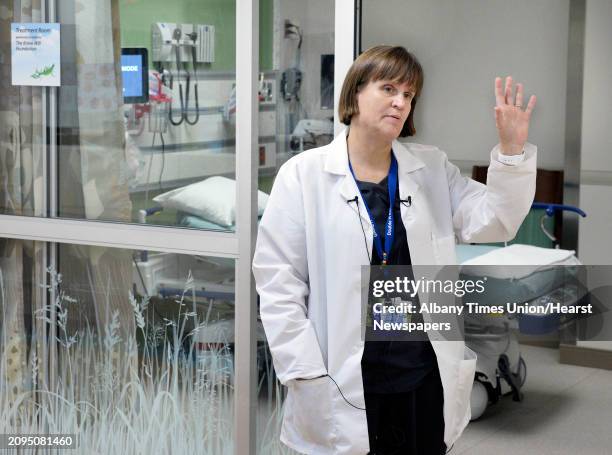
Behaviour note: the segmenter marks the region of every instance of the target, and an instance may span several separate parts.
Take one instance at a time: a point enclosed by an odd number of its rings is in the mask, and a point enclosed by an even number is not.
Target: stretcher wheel
[[[479,381],[474,381],[473,387],[472,389],[470,402],[471,410],[471,420],[476,420],[483,414],[487,407],[488,403],[488,393],[486,387]]]

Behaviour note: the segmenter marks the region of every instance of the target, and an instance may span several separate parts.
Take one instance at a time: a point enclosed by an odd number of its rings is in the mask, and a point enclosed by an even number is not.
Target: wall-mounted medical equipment
[[[158,72],[154,70],[148,70],[148,102],[135,102],[129,105],[129,109],[125,109],[126,129],[131,136],[139,136],[143,133],[145,125],[145,116],[148,120],[148,131],[152,133],[165,133],[167,129],[168,119],[168,110],[172,99],[169,95],[169,89],[162,82],[162,75]],[[139,99],[145,99],[141,97]]]
[[[284,37],[289,39],[296,38],[298,39],[298,50],[300,49],[302,44],[303,38],[301,27],[297,24],[288,19],[285,19],[284,26]],[[299,61],[295,62],[299,64]]]
[[[276,104],[276,79],[265,79],[264,73],[260,73],[258,92],[258,94],[260,105],[272,105]]]
[[[179,46],[179,62],[190,62],[194,61],[191,47],[195,47],[195,61],[198,63],[213,63],[215,60],[215,28],[213,25],[201,24],[182,24],[159,22],[151,25],[152,59],[155,62],[175,62],[176,58],[173,47]],[[175,31],[180,29],[180,35]],[[193,40],[190,36],[194,36]]]
[[[154,23],[152,27],[152,38],[153,60],[157,65],[158,69],[169,76],[163,79],[170,89],[174,89],[174,80],[178,80],[178,98],[180,106],[180,110],[177,115],[177,110],[171,103],[169,108],[168,119],[173,126],[177,126],[185,122],[190,125],[195,125],[199,121],[200,115],[198,86],[197,63],[210,63],[214,61],[214,27],[209,25],[201,25],[165,23]],[[190,107],[190,96],[192,88],[192,78],[193,82],[194,107]],[[176,68],[170,68],[173,62]],[[165,63],[168,68],[164,68]]]
[[[175,28],[173,32],[174,43],[173,46],[175,58],[176,74],[178,81],[180,108],[180,113],[178,117],[174,116],[172,103],[170,105],[169,116],[169,120],[172,125],[177,126],[183,123],[184,121],[191,125],[195,125],[199,119],[199,101],[197,79],[196,52],[195,47],[195,42],[197,38],[196,34],[192,33],[188,36],[192,41],[192,46],[190,47],[192,58],[192,68],[194,73],[195,111],[195,117],[190,120],[189,116],[190,86],[191,74],[187,68],[184,73],[185,81],[185,90],[181,80],[181,73],[180,44],[178,44],[181,40],[182,32],[179,28]],[[174,74],[170,73],[169,85],[172,90],[174,82]]]
[[[172,101],[171,97],[166,93],[167,89],[162,82],[162,75],[156,71],[150,71],[149,75],[150,97],[149,126],[149,132],[156,133],[166,133],[168,122],[168,115],[169,107]]]
[[[295,100],[299,101],[299,95],[302,79],[302,71],[300,70],[301,62],[301,47],[303,40],[303,36],[301,28],[298,25],[287,19],[285,22],[285,38],[298,40],[295,56],[295,62],[293,66],[283,71],[281,79],[281,93],[285,101],[289,102]]]
[[[152,60],[155,62],[164,62],[171,61],[173,32],[176,27],[176,24],[164,23],[156,23],[151,25]]]
[[[121,65],[123,85],[123,96],[125,104],[144,103],[148,103],[149,97],[148,52],[146,48],[122,48],[121,61]]]
[[[299,93],[301,85],[302,79],[302,72],[297,68],[293,67],[286,70],[282,73],[281,84],[281,93],[283,97],[286,101],[291,101],[299,98]]]
[[[285,39],[297,41],[297,45],[294,53],[295,58],[294,63],[282,71],[279,83],[280,85],[279,90],[283,100],[285,102],[282,108],[285,113],[284,124],[287,132],[292,132],[296,127],[300,120],[310,118],[302,102],[301,88],[303,79],[303,75],[301,61],[301,48],[303,41],[303,33],[301,27],[296,23],[286,18],[284,25],[284,35]]]
[[[200,40],[198,44],[198,56],[197,61],[200,62],[211,63],[215,61],[215,54],[214,50],[215,46],[215,27],[211,25],[200,25],[195,25]]]
[[[333,139],[333,121],[325,119],[301,119],[298,123],[292,133],[290,140],[290,148],[293,153],[299,153],[306,150],[327,144]]]

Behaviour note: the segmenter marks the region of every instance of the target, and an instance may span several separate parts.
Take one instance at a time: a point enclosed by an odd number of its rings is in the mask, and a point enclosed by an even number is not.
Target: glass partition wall
[[[235,304],[234,260],[210,257],[65,244],[58,245],[58,268],[40,269],[41,251],[50,245],[35,241],[5,240],[3,252],[12,251],[12,255],[4,255],[0,261],[2,273],[0,333],[2,344],[0,371],[2,375],[0,429],[5,434],[63,434],[74,436],[79,453],[233,453],[235,433],[234,418],[234,330]]]
[[[58,92],[59,162],[59,185],[58,216],[65,217],[189,227],[198,229],[235,230],[234,202],[235,198],[236,156],[235,124],[236,116],[236,5],[235,1],[217,2],[108,1],[104,2],[59,0],[57,10],[63,33],[62,59],[64,80]]]
[[[353,2],[324,0],[306,4],[276,0],[182,0],[175,2],[132,0],[0,0],[0,63],[2,95],[0,103],[0,352],[0,433],[77,433],[80,453],[147,453],[155,449],[170,453],[290,453],[278,442],[283,389],[276,379],[262,326],[257,317],[257,300],[250,270],[257,225],[279,167],[297,153],[329,142],[333,135],[334,79],[353,55],[352,33],[334,39],[335,9],[345,9],[352,25]],[[11,85],[13,66],[11,24],[42,23],[60,23],[60,87]]]
[[[268,79],[280,86],[275,105],[277,119],[275,132],[276,140],[276,166],[258,168],[258,189],[267,192],[271,189],[279,167],[288,160],[307,150],[327,144],[332,140],[334,132],[334,16],[334,0],[320,0],[305,2],[297,0],[285,0],[278,3],[278,7],[274,12],[275,23],[273,39],[274,55],[273,72],[264,74],[264,90]],[[267,343],[260,343],[257,352],[257,454],[284,453],[296,453],[281,444],[279,440],[282,415],[282,405],[287,390],[276,379],[270,360],[271,356]],[[267,124],[259,124],[260,137],[266,132]]]

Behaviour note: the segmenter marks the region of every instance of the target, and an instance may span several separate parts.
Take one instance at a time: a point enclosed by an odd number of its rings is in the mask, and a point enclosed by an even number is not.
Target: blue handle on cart
[[[574,212],[578,214],[583,217],[587,217],[586,213],[577,207],[563,204],[545,203],[534,202],[532,205],[532,208],[537,209],[545,209],[547,216],[552,217],[555,211],[565,211],[563,210]]]
[[[153,206],[155,207],[147,208],[145,211],[147,216],[149,216],[162,211],[163,209],[163,207],[159,206]]]

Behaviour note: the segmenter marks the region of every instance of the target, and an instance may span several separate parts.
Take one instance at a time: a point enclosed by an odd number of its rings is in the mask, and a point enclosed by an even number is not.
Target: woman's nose
[[[399,109],[403,109],[406,107],[407,101],[404,97],[402,93],[400,95],[393,97],[393,106]]]

